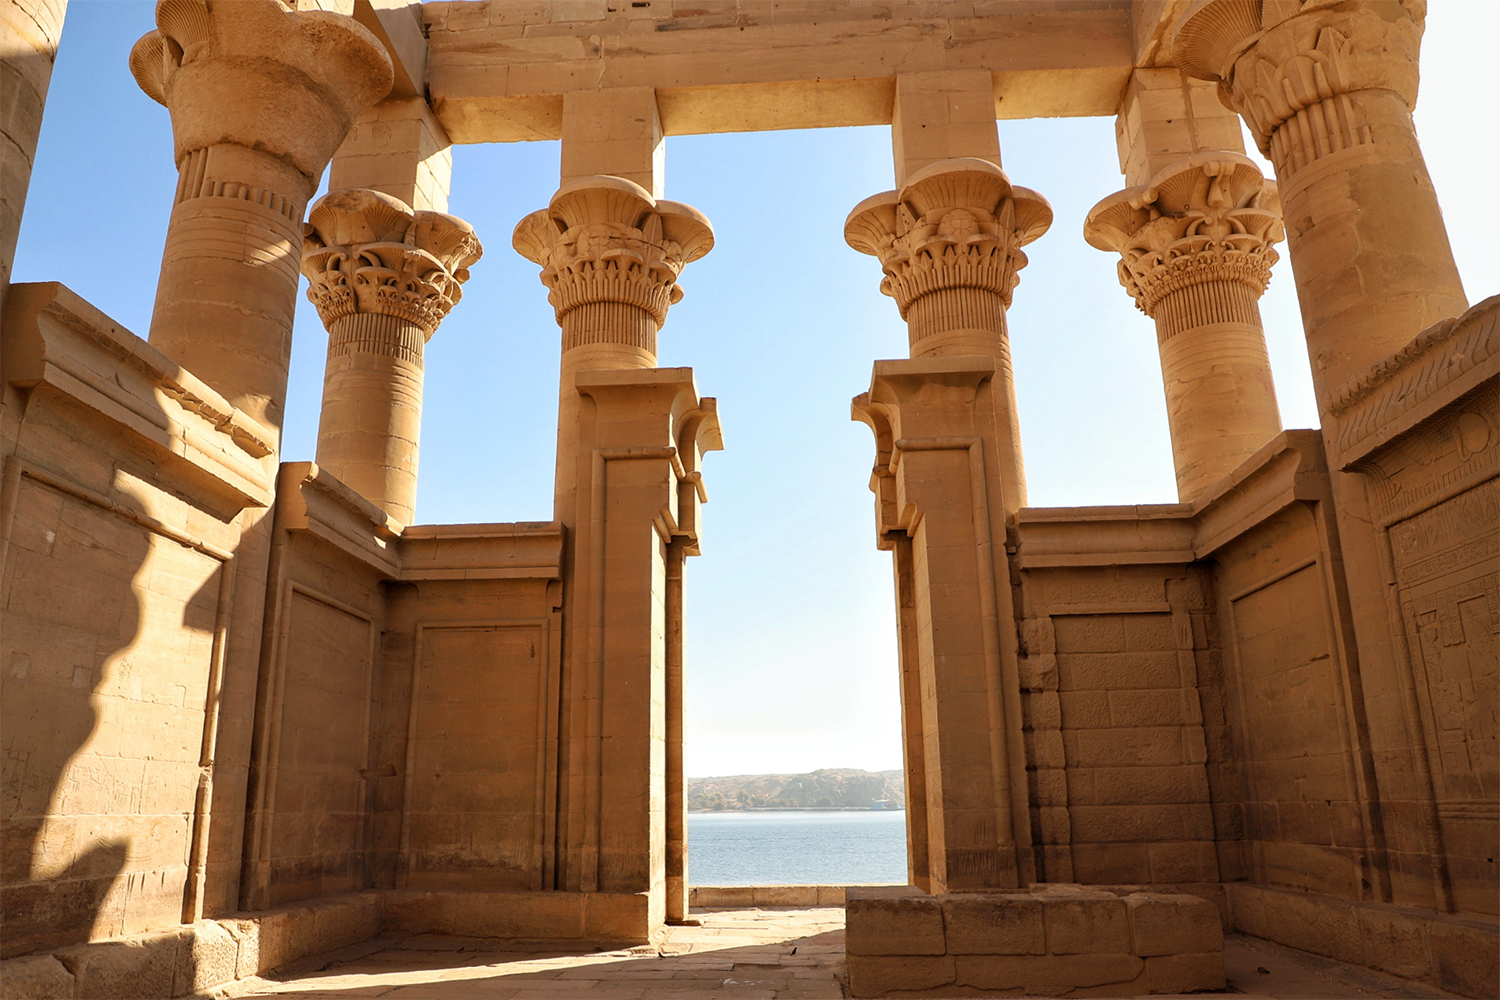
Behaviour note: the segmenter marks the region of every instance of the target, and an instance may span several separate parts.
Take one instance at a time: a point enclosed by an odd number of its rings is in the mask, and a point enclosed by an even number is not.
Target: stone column
[[[311,207],[303,244],[302,270],[309,280],[308,298],[315,306],[330,336],[316,462],[403,524],[412,524],[416,494],[425,344],[461,295],[461,286],[483,251],[470,225],[448,214],[413,210],[394,197],[363,189],[333,191]]]
[[[1425,3],[1364,0],[1324,3],[1195,0],[1174,29],[1173,58],[1190,75],[1216,82],[1222,100],[1239,113],[1276,169],[1325,447],[1337,462],[1340,415],[1333,405],[1347,384],[1400,351],[1437,322],[1463,313],[1467,304],[1411,117],[1418,90],[1418,55]],[[1353,693],[1350,754],[1378,788],[1378,805],[1369,805],[1374,855],[1371,895],[1379,900],[1446,910],[1454,908],[1430,761],[1412,691],[1412,667],[1401,648],[1401,623],[1388,617],[1387,602],[1394,599],[1380,555],[1389,542],[1372,511],[1363,475],[1331,473],[1338,547],[1348,592],[1338,611],[1351,623],[1356,642],[1346,661],[1345,687]]]
[[[1434,190],[1413,127],[1424,4],[1363,0],[1316,4],[1198,0],[1176,27],[1172,50],[1178,63],[1189,75],[1218,82],[1222,99],[1239,112],[1275,167],[1289,232],[1288,243],[1299,293],[1319,409],[1326,417],[1331,395],[1353,377],[1408,344],[1418,332],[1467,308]]]
[[[940,160],[913,173],[899,190],[878,194],[857,205],[846,221],[845,236],[851,248],[878,257],[885,272],[879,290],[894,298],[908,328],[912,359],[963,356],[993,356],[996,360],[995,390],[999,395],[1000,484],[1005,511],[1012,512],[1025,504],[1024,472],[1005,313],[1027,258],[1020,248],[1046,233],[1053,219],[1049,203],[1035,191],[1013,186],[996,164],[976,157]]]
[[[210,3],[205,0],[160,0],[156,14],[158,29],[139,39],[131,54],[131,71],[144,91],[171,111],[179,182],[167,235],[150,336],[151,343],[220,392],[239,409],[279,434],[289,361],[303,211],[331,157],[357,116],[391,89],[391,61],[375,37],[350,17],[318,10],[292,11],[273,0]]]
[[[1258,306],[1277,256],[1272,245],[1283,237],[1276,189],[1247,157],[1229,152],[1204,152],[1162,169],[1143,186],[1133,187],[1104,199],[1090,211],[1083,231],[1091,246],[1120,253],[1119,278],[1142,311],[1155,319],[1180,500],[1190,503],[1275,437],[1282,430]]]
[[[895,556],[902,663],[904,749],[909,795],[923,798],[908,811],[910,878],[929,892],[974,891],[1021,886],[1038,878],[1031,846],[1014,622],[1005,549],[1008,516],[1025,504],[1024,475],[1005,313],[1027,258],[1020,248],[1045,233],[1052,210],[1037,193],[1013,186],[991,157],[937,159],[910,171],[898,191],[873,196],[855,208],[845,226],[848,243],[882,261],[881,291],[893,297],[909,327],[911,360],[877,362],[870,391],[854,400],[854,416],[876,431],[877,537]],[[943,148],[994,134],[992,93],[985,87],[961,89],[959,80],[929,110],[959,106],[954,93],[969,93],[968,112],[938,129]],[[921,161],[919,100],[908,99],[898,142],[898,175]],[[929,89],[908,87],[910,99]]]
[[[647,907],[628,919],[629,934],[647,934],[667,917],[680,918],[682,900],[667,902],[668,884],[681,896],[687,883],[668,840],[682,833],[670,819],[667,779],[682,780],[674,743],[680,743],[680,558],[697,553],[697,506],[706,498],[698,471],[702,452],[721,447],[713,400],[699,398],[689,369],[656,369],[656,337],[671,305],[682,297],[676,281],[685,265],[710,251],[714,237],[706,218],[686,205],[655,199],[644,187],[624,178],[600,175],[565,181],[546,209],[521,220],[513,239],[516,250],[540,266],[562,335],[555,518],[566,526],[563,654],[564,700],[559,889],[624,894]]]
[[[562,350],[555,518],[572,525],[577,503],[573,456],[577,450],[578,397],[574,384],[578,371],[644,369],[656,366],[656,337],[671,304],[680,300],[683,294],[676,281],[684,266],[708,253],[714,242],[709,220],[688,205],[657,199],[635,182],[602,174],[563,183],[547,208],[523,218],[512,240],[516,251],[543,268],[541,276],[562,331]]]
[[[8,39],[0,56],[0,80],[6,97],[0,103],[0,311],[9,285],[12,266],[50,78],[63,25],[67,0],[8,0],[0,6],[0,35]]]

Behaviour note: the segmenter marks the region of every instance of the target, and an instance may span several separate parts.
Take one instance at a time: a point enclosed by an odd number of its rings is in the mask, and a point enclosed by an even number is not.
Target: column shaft
[[[1083,232],[1092,246],[1121,253],[1120,280],[1144,312],[1155,320],[1180,501],[1192,502],[1280,433],[1282,429],[1258,306],[1277,256],[1272,246],[1283,235],[1275,186],[1266,184],[1252,161],[1232,151],[1201,152],[1163,167],[1144,184],[1107,197],[1090,211]]]
[[[301,267],[309,280],[308,298],[316,305],[330,336],[317,450],[317,463],[403,524],[413,524],[417,485],[425,344],[461,295],[461,284],[483,251],[471,228],[460,219],[434,211],[414,210],[394,197],[367,189],[333,191],[311,209]]]

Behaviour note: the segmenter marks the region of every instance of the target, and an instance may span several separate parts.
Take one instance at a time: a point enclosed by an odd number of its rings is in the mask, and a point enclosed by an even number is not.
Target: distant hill
[[[878,808],[904,809],[905,799],[903,775],[901,769],[873,772],[856,769],[821,769],[808,773],[794,774],[744,775],[688,779],[688,809],[693,810],[724,810],[763,808]]]

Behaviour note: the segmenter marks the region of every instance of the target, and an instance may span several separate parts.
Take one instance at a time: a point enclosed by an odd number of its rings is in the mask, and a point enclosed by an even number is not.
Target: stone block
[[[1134,954],[1144,957],[1196,953],[1223,952],[1223,939],[1218,910],[1212,903],[1198,897],[1183,894],[1149,893],[1133,893],[1123,898],[1129,916]]]
[[[382,930],[409,934],[454,934],[456,925],[456,908],[455,893],[419,892],[397,890],[387,892],[382,911]]]
[[[945,951],[943,909],[939,899],[910,886],[884,888],[851,888],[846,894],[846,950],[849,955],[871,956],[894,955],[943,955]]]
[[[1134,983],[1141,976],[1144,964],[1142,959],[1124,954],[1085,954],[1063,956],[955,956],[955,973],[958,984],[990,990],[1024,989],[1028,995],[1057,995],[1075,989]],[[1130,995],[1127,990],[1119,995]]]
[[[1362,906],[1355,909],[1365,964],[1389,973],[1410,979],[1431,980],[1434,975],[1424,919],[1391,907]]]
[[[1131,946],[1129,920],[1124,902],[1112,893],[1071,887],[1047,888],[1037,893],[1042,903],[1046,932],[1047,951],[1055,955],[1106,954],[1115,953],[1128,956]]]
[[[1221,950],[1209,952],[1151,956],[1145,959],[1145,968],[1148,991],[1154,994],[1174,994],[1222,990],[1227,987]]]
[[[179,951],[179,965],[175,979],[177,994],[210,992],[214,987],[237,979],[239,942],[229,929],[214,921],[200,921],[186,928],[184,946]]]
[[[175,975],[186,943],[184,931],[175,928],[165,931],[145,933],[126,939],[90,943],[63,949],[55,953],[59,961],[71,971],[75,980],[75,996],[80,999],[121,1000],[140,998],[151,1000],[174,996]]]
[[[1437,918],[1428,925],[1427,934],[1436,984],[1451,991],[1474,997],[1500,997],[1500,971],[1497,967],[1497,935],[1493,925],[1481,927],[1450,919]]]
[[[953,983],[956,977],[954,956],[893,956],[848,954],[846,960],[851,995],[858,997],[875,997],[898,991],[931,991]]]
[[[52,1000],[56,998],[71,1000],[75,995],[75,981],[72,972],[52,955],[36,954],[0,961],[0,1000]]]
[[[259,962],[260,954],[260,921],[252,919],[229,919],[218,921],[235,939],[237,943],[235,978],[239,979],[258,974],[260,970]]]
[[[945,896],[941,899],[947,953],[957,955],[1045,955],[1046,947],[1041,901],[1028,894],[962,894]]]
[[[583,936],[591,940],[617,942],[644,942],[650,939],[651,925],[649,893],[600,893],[584,893]]]

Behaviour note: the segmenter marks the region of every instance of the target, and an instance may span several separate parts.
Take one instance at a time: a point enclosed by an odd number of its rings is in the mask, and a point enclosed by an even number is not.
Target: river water
[[[906,884],[907,870],[904,811],[800,811],[696,812],[688,814],[689,882],[694,885],[861,884],[877,883]]]

